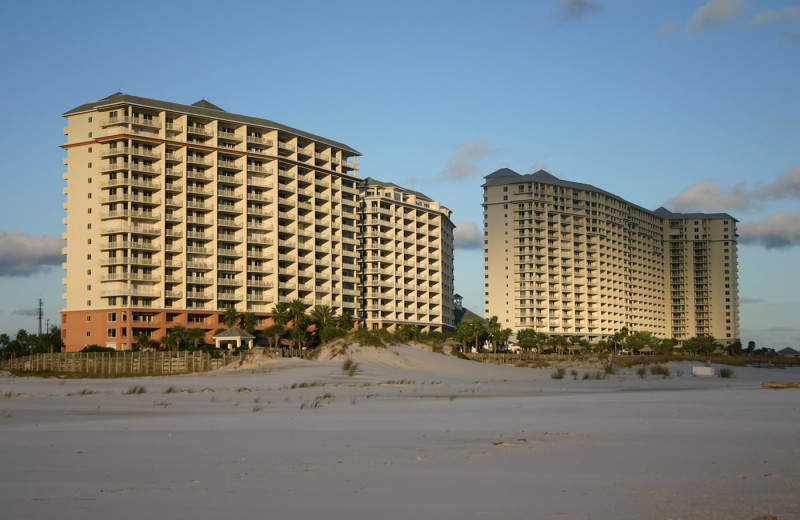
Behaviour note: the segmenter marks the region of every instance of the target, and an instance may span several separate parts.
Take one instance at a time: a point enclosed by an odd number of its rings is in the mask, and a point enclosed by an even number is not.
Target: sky
[[[63,211],[64,112],[117,92],[187,104],[206,99],[230,112],[264,118],[345,143],[361,152],[359,177],[372,177],[420,191],[450,208],[456,225],[455,288],[470,310],[483,311],[482,178],[503,166],[524,174],[543,168],[561,179],[591,184],[645,208],[729,213],[739,220],[739,256],[741,340],[772,348],[800,345],[800,2],[773,0],[633,0],[445,1],[309,0],[124,2],[5,0],[0,5],[0,122],[0,332],[37,331],[36,304],[41,297],[49,324],[60,324]]]

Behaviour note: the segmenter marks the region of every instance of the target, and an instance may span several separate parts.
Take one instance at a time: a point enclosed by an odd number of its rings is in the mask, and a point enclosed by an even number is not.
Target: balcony
[[[207,129],[203,127],[191,125],[187,127],[187,133],[189,134],[198,135],[206,137],[210,137],[214,135],[213,130]]]
[[[223,139],[231,141],[240,142],[244,141],[241,137],[234,132],[229,131],[219,130],[216,136],[220,139]]]

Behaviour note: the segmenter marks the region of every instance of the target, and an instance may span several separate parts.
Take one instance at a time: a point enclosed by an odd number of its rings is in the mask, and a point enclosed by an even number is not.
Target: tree
[[[284,334],[285,330],[284,325],[280,325],[276,323],[270,326],[263,330],[262,334],[267,338],[271,340],[270,342],[272,346],[277,348],[280,344],[280,337]]]
[[[473,340],[475,345],[476,351],[480,351],[480,341],[485,337],[486,333],[486,329],[483,323],[479,318],[474,318],[470,323],[471,331]]]
[[[497,353],[497,346],[498,342],[496,336],[496,335],[501,329],[499,319],[496,315],[490,317],[487,323],[486,329],[492,343],[492,349],[493,353]]]
[[[647,346],[655,348],[659,340],[649,331],[637,331],[627,337],[626,346],[632,351],[638,351]]]
[[[335,326],[337,320],[333,312],[329,306],[325,305],[317,305],[311,310],[309,318],[311,323],[315,325],[315,334],[316,338],[319,343],[324,343],[336,337],[338,332]]]
[[[466,353],[466,345],[471,341],[473,336],[472,327],[469,322],[462,321],[457,324],[454,329],[453,334],[456,340],[460,342],[462,346],[462,351]]]
[[[306,316],[305,312],[306,308],[305,304],[299,299],[295,299],[290,302],[289,307],[289,313],[292,322],[292,326],[295,327],[305,325],[306,320]]]
[[[741,355],[743,350],[741,341],[737,339],[727,347],[728,353],[732,355]]]
[[[199,343],[205,339],[205,331],[201,328],[192,328],[186,331],[185,338],[185,342],[192,345],[196,347]]]
[[[140,332],[136,338],[135,344],[136,350],[142,351],[146,351],[151,347],[151,343],[150,338],[146,333]]]
[[[710,354],[717,348],[722,346],[714,340],[716,339],[712,336],[696,336],[683,342],[683,347],[693,352],[699,353]]]
[[[548,342],[549,345],[553,347],[558,355],[563,355],[565,348],[569,346],[569,342],[567,338],[563,336],[552,336]]]
[[[412,341],[416,339],[420,335],[420,331],[419,326],[405,323],[398,326],[396,331],[396,335],[399,340],[404,341]]]
[[[513,333],[512,329],[508,328],[504,328],[498,330],[492,334],[492,336],[495,346],[495,353],[497,350],[497,344],[505,344],[509,339]]]
[[[748,355],[753,354],[753,353],[756,349],[756,342],[752,340],[748,342],[746,350],[748,354]]]
[[[274,323],[278,325],[285,326],[288,322],[290,318],[289,310],[286,304],[282,302],[279,302],[273,306],[272,311],[273,316],[272,317]]]
[[[3,332],[0,336],[0,351],[1,349],[0,355],[3,359],[7,359],[8,357],[7,353],[9,345],[11,341],[9,335]]]
[[[339,329],[345,332],[352,330],[353,326],[353,319],[352,315],[347,312],[343,312],[338,318],[337,325]]]
[[[162,337],[160,341],[167,350],[181,350],[187,345],[189,332],[185,327],[177,325],[168,330],[166,335]]]
[[[222,316],[222,322],[229,328],[236,326],[238,316],[236,309],[232,306],[228,306],[225,310]]]
[[[252,312],[246,312],[238,316],[239,327],[243,330],[251,334],[255,332],[258,321],[256,315]]]

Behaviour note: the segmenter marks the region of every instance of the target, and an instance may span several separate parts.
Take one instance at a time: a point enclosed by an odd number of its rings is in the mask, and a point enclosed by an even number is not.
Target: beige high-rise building
[[[726,214],[675,214],[663,208],[651,211],[590,185],[561,180],[542,170],[530,175],[521,175],[505,167],[487,176],[484,187],[485,289],[485,315],[497,315],[503,324],[515,330],[530,328],[553,335],[579,336],[595,342],[625,328],[631,331],[649,331],[662,338],[687,339],[696,335],[710,335],[726,343],[739,339],[737,246],[736,219]]]
[[[420,326],[423,331],[452,329],[455,313],[453,303],[453,225],[450,219],[450,210],[420,193],[402,188],[396,185],[367,178],[360,184],[362,207],[362,231],[363,243],[362,266],[365,308],[364,320],[368,328],[394,328],[396,324],[411,323]]]
[[[188,106],[118,93],[67,112],[65,193],[65,307],[62,313],[62,335],[68,351],[92,344],[128,350],[141,332],[157,340],[172,326],[201,327],[209,337],[219,328],[222,311],[230,306],[266,319],[275,303],[298,299],[307,305],[329,305],[334,312],[362,317],[359,192],[356,157],[361,154],[345,144],[259,118],[230,113],[204,100]],[[424,316],[426,326],[432,314],[417,313],[412,316]]]

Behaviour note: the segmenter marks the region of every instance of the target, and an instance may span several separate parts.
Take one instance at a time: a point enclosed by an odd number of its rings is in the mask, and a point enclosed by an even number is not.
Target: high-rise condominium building
[[[298,299],[307,305],[328,305],[335,312],[366,318],[361,281],[362,255],[359,232],[362,221],[355,149],[341,143],[263,119],[230,113],[206,101],[183,105],[118,93],[67,112],[65,194],[65,307],[62,313],[62,335],[68,350],[77,350],[90,343],[128,350],[141,332],[157,340],[173,325],[204,328],[210,336],[219,327],[222,310],[231,307],[267,318],[274,304]],[[439,328],[447,325],[441,313],[432,312],[431,293],[417,293],[419,312],[403,315],[408,318],[420,318],[426,327]],[[445,298],[445,277],[441,274],[439,299]],[[433,277],[431,267],[415,280]],[[433,230],[435,226],[415,223],[419,230]],[[449,244],[442,244],[452,259],[452,237]],[[448,277],[452,286],[452,260]]]
[[[625,328],[631,331],[649,331],[660,337],[684,339],[703,334],[729,343],[739,338],[737,244],[736,219],[727,214],[677,214],[662,208],[652,212],[591,185],[561,180],[542,170],[530,175],[521,175],[505,167],[485,177],[484,191],[485,285],[485,315],[497,315],[503,324],[515,330],[530,328],[553,335],[580,336],[595,342]]]
[[[450,219],[450,210],[420,193],[368,178],[360,184],[362,221],[362,270],[365,308],[364,320],[369,328],[392,327],[397,324],[408,323],[439,330],[452,327],[455,317],[453,279],[453,225]]]

